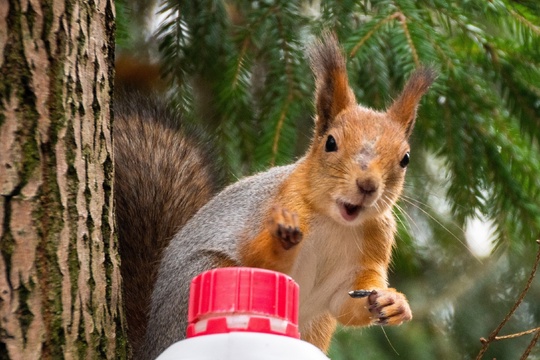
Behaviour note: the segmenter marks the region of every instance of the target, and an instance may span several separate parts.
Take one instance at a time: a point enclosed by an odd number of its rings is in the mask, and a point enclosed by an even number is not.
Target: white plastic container
[[[316,346],[301,340],[298,331],[298,286],[293,279],[283,274],[267,270],[250,268],[223,268],[208,271],[194,278],[191,284],[188,320],[187,338],[172,345],[159,356],[158,360],[306,360],[329,360]]]

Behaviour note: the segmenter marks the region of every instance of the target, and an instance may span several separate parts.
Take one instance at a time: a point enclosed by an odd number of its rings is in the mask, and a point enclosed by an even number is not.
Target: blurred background
[[[411,159],[404,194],[395,211],[400,224],[390,282],[408,296],[414,316],[413,321],[400,327],[342,328],[335,334],[330,353],[331,359],[474,359],[481,349],[480,337],[488,337],[518,298],[531,271],[539,245],[535,241],[540,235],[540,0],[486,0],[302,1],[278,0],[256,1],[224,0],[117,0],[117,72],[134,81],[148,84],[168,99],[183,116],[185,122],[208,134],[230,181],[270,166],[292,162],[305,151],[312,133],[314,84],[305,53],[306,46],[325,28],[336,32],[347,54],[350,80],[359,103],[382,111],[400,91],[409,74],[421,64],[435,66],[440,76],[422,103],[411,143]],[[504,335],[540,327],[540,279],[539,275],[516,313],[499,335]],[[533,338],[533,334],[492,343],[484,359],[519,359]],[[540,360],[540,345],[536,346],[528,358]]]

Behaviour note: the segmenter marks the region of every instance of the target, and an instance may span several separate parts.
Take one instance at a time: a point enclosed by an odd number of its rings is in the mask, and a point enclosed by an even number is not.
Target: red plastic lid
[[[187,337],[240,331],[266,333],[283,335],[295,338],[300,338],[298,330],[298,301],[299,287],[293,279],[284,274],[268,270],[252,268],[232,267],[211,270],[203,273],[194,278],[191,283],[188,319]]]

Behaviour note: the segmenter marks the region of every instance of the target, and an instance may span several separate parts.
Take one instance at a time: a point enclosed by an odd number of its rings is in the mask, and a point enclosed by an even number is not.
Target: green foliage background
[[[187,119],[210,132],[231,180],[274,165],[291,162],[305,151],[311,134],[313,111],[313,82],[304,51],[307,44],[325,28],[336,32],[347,54],[351,83],[360,104],[383,110],[400,91],[409,74],[422,63],[437,68],[440,76],[422,103],[412,142],[412,157],[405,193],[395,212],[401,223],[391,283],[409,296],[415,320],[398,328],[341,329],[334,338],[330,355],[334,359],[457,359],[474,357],[480,348],[479,338],[493,330],[516,299],[531,268],[540,234],[540,1],[474,0],[314,1],[164,0],[159,4],[152,0],[117,1],[120,50],[159,59],[164,76],[171,84],[171,100]],[[490,220],[493,226],[493,254],[480,258],[468,248],[464,230],[468,220],[479,217]],[[523,305],[503,333],[516,332],[540,326],[540,283],[537,278]],[[530,342],[530,336],[493,344],[485,358],[517,359]],[[148,34],[149,16],[156,4],[162,20],[155,34]],[[530,358],[540,359],[538,346]]]

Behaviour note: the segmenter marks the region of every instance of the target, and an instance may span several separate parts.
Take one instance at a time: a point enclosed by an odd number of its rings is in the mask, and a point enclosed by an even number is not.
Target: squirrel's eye
[[[400,166],[403,168],[404,168],[408,165],[410,160],[410,155],[408,151],[404,156],[400,162]]]
[[[332,152],[337,151],[337,144],[333,136],[331,135],[329,135],[326,142],[325,149],[326,152]]]

